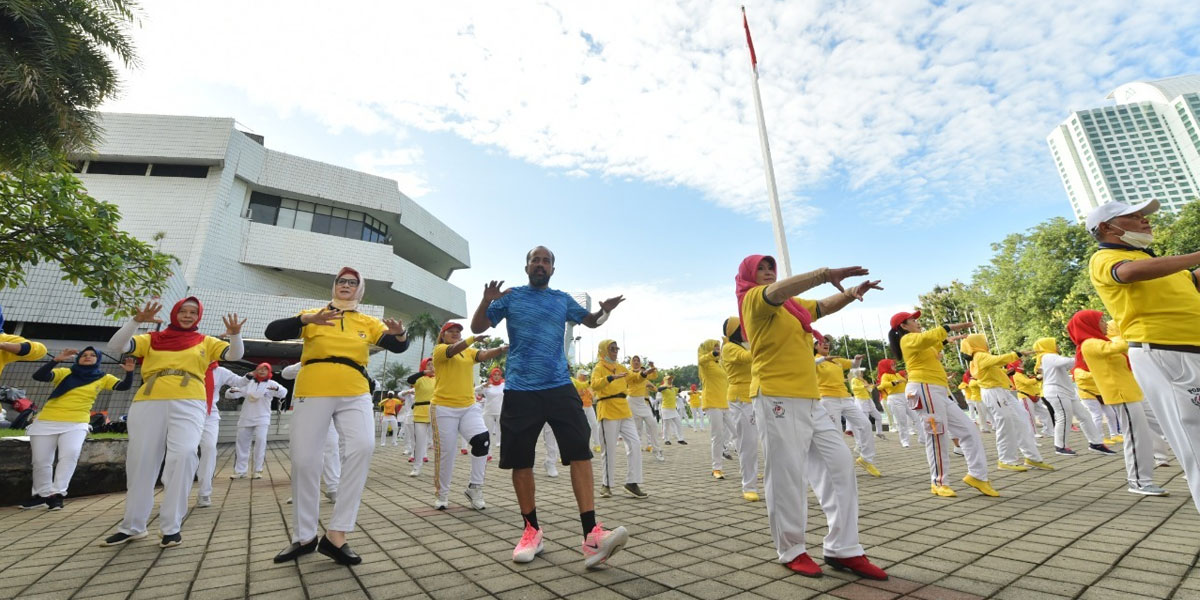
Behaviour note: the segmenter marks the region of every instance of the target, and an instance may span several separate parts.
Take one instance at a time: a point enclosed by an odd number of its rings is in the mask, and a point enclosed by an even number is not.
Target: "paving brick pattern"
[[[1177,466],[1158,468],[1155,479],[1173,494],[1166,498],[1146,498],[1126,493],[1122,458],[1085,454],[1071,458],[1054,456],[1047,439],[1041,445],[1059,471],[993,472],[992,481],[1003,497],[987,499],[957,481],[966,471],[962,459],[952,460],[958,499],[930,496],[923,452],[918,446],[904,451],[891,436],[879,444],[880,479],[859,473],[861,537],[870,557],[892,575],[887,582],[864,581],[827,569],[824,579],[808,579],[791,574],[775,560],[763,504],[742,501],[735,462],[727,462],[724,482],[710,478],[703,434],[691,433],[692,445],[666,447],[667,463],[658,463],[645,453],[647,500],[624,495],[597,500],[597,515],[607,526],[626,525],[632,542],[602,570],[584,570],[579,549],[581,531],[566,469],[554,480],[538,468],[539,519],[545,533],[545,552],[532,563],[518,566],[509,560],[522,524],[507,474],[489,462],[486,511],[466,509],[467,461],[458,461],[449,512],[432,511],[432,463],[418,479],[406,476],[410,466],[398,447],[377,448],[356,531],[348,539],[365,562],[350,570],[316,554],[279,566],[270,559],[289,542],[290,494],[286,444],[272,443],[264,479],[230,481],[232,448],[222,447],[212,508],[193,509],[183,524],[184,545],[160,551],[153,520],[149,537],[114,549],[95,545],[115,530],[124,510],[121,493],[69,499],[63,512],[1,510],[0,598],[224,599],[233,598],[426,598],[464,600],[473,598],[700,599],[803,599],[807,598],[948,600],[984,598],[1051,599],[1200,598],[1200,574],[1195,568],[1200,547],[1200,520]],[[826,521],[810,493],[809,547],[817,563]],[[994,465],[994,438],[984,435]],[[323,524],[332,506],[322,503]]]

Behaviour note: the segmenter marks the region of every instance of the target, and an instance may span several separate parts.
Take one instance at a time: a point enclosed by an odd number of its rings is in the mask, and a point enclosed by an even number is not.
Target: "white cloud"
[[[216,2],[181,4],[163,0],[144,2],[146,19],[136,38],[145,67],[129,79],[126,98],[111,108],[162,111],[197,105],[195,90],[237,90],[284,115],[299,111],[316,117],[332,131],[390,132],[406,128],[453,132],[469,141],[576,177],[584,173],[692,187],[720,206],[764,218],[765,196],[744,39],[736,6],[728,3],[428,3]],[[804,190],[835,181],[849,187],[848,200],[891,220],[918,212],[927,217],[970,202],[1055,185],[1043,136],[1072,109],[1102,104],[1104,94],[1124,81],[1200,70],[1193,34],[1200,20],[1200,4],[1192,2],[1044,2],[1040,0],[928,3],[923,1],[751,3],[749,10],[762,72],[762,89],[779,187],[789,224],[801,223],[815,215]],[[390,149],[367,150],[362,160],[377,168],[389,168]]]

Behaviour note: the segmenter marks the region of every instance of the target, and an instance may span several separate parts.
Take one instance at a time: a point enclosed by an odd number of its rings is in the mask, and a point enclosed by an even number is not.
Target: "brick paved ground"
[[[409,466],[398,448],[377,448],[359,522],[350,540],[365,562],[348,570],[315,553],[295,563],[275,565],[271,559],[288,541],[289,466],[284,445],[272,444],[264,480],[229,481],[232,448],[222,448],[213,507],[192,510],[183,526],[184,545],[160,551],[153,536],[114,549],[95,544],[113,532],[123,513],[122,494],[70,498],[60,513],[0,508],[0,597],[40,598],[377,598],[637,598],[844,598],[848,599],[1063,598],[1200,598],[1200,576],[1194,569],[1200,549],[1200,520],[1177,466],[1158,469],[1157,480],[1173,493],[1168,498],[1144,498],[1125,492],[1122,459],[1091,454],[1048,459],[1061,468],[1056,472],[992,473],[1002,498],[985,498],[957,481],[966,470],[960,457],[953,461],[957,499],[931,497],[922,449],[902,450],[893,437],[880,444],[881,479],[859,474],[862,540],[870,556],[892,575],[889,582],[866,582],[832,572],[817,580],[792,575],[775,561],[763,504],[742,501],[734,463],[727,464],[727,481],[709,477],[706,443],[667,447],[665,464],[646,459],[646,500],[623,496],[597,500],[598,515],[608,526],[626,525],[632,542],[602,570],[588,572],[582,566],[578,517],[566,475],[552,480],[538,469],[539,517],[546,536],[546,552],[531,564],[512,564],[510,551],[520,535],[520,519],[507,474],[488,465],[487,510],[479,512],[454,504],[445,514],[432,510],[432,468],[416,479],[407,477]],[[825,521],[810,493],[809,545],[818,563]],[[459,461],[451,502],[465,502],[466,461]],[[984,435],[994,465],[994,439]],[[322,516],[327,519],[331,505],[323,503]]]

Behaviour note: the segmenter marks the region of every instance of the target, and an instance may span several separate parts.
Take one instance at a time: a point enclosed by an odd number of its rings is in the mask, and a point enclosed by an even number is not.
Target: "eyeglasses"
[[[337,285],[346,285],[350,287],[356,287],[359,285],[359,281],[355,279],[339,278],[335,280]]]

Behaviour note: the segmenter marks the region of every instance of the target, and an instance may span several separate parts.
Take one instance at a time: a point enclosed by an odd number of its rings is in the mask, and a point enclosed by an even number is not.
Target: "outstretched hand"
[[[850,295],[861,302],[866,292],[872,289],[880,290],[884,289],[879,284],[881,280],[876,280],[874,281],[865,281],[855,286],[844,292]]]
[[[600,302],[600,307],[603,312],[610,313],[622,302],[625,300],[622,294],[619,296],[610,298]]]
[[[511,292],[511,288],[501,290],[504,280],[491,280],[485,287],[483,295],[484,300],[489,303],[500,298],[505,295]]]
[[[161,311],[162,307],[161,303],[153,301],[149,301],[133,316],[133,320],[139,323],[162,323],[161,319],[157,318],[157,313]]]
[[[242,319],[239,321],[237,313],[229,313],[223,317],[223,322],[226,328],[226,336],[233,336],[240,335],[242,328],[247,321],[247,319]]]
[[[78,354],[77,350],[70,348],[68,348],[63,350],[54,357],[53,362],[63,362],[68,360]]]
[[[385,335],[393,335],[397,336],[406,335],[406,329],[404,328],[403,321],[399,319],[384,318],[383,323],[388,327],[384,332]]]
[[[328,307],[322,309],[316,313],[308,313],[301,316],[301,322],[304,324],[311,324],[321,326],[332,326],[334,321],[342,317],[342,311]]]
[[[136,365],[136,360],[132,357],[126,357],[121,363],[121,367],[126,373],[131,372],[135,369]]]
[[[828,282],[840,291],[845,291],[841,283],[845,278],[860,276],[866,276],[870,271],[860,266],[851,266],[853,267],[836,268],[832,268],[827,271]]]

